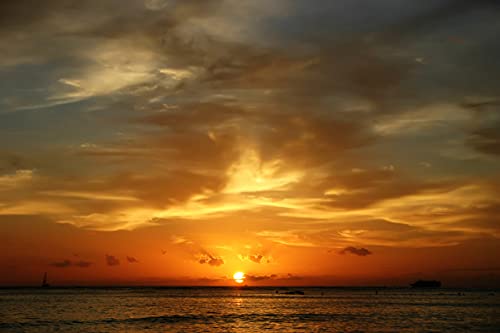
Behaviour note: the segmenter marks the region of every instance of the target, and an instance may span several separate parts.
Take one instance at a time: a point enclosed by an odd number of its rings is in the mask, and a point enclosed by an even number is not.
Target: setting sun
[[[244,282],[245,276],[246,275],[242,272],[237,272],[235,273],[234,273],[233,277],[234,281],[240,284]]]

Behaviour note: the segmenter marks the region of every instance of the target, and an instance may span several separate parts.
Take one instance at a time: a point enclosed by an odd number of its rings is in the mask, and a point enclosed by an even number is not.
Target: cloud
[[[13,188],[22,186],[29,182],[33,180],[34,175],[34,171],[32,170],[16,170],[13,174],[9,174],[5,175],[0,174],[0,186],[2,186],[2,189]]]
[[[373,254],[372,252],[365,248],[357,248],[350,246],[349,246],[340,251],[339,254],[343,254],[342,255],[350,253],[358,256],[367,256]]]
[[[267,275],[250,275],[248,274],[244,276],[246,280],[252,282],[260,281],[264,281],[275,280],[279,276],[275,274]]]
[[[374,130],[381,135],[409,135],[421,132],[427,132],[434,128],[435,129],[440,127],[449,126],[454,123],[458,126],[462,126],[471,121],[472,115],[466,110],[455,104],[440,104],[436,105],[428,105],[424,108],[409,112],[402,113],[401,115],[389,115],[379,119],[379,123],[374,125]]]
[[[127,256],[126,258],[128,263],[139,263],[139,261],[134,257]]]
[[[303,277],[295,275],[289,273],[285,275],[272,274],[266,275],[257,275],[247,274],[245,275],[245,279],[250,282],[266,282],[264,281],[273,282],[281,282],[294,281],[298,281],[303,280]]]
[[[261,256],[260,254],[258,255],[249,255],[248,258],[252,261],[256,263],[260,264],[262,259],[264,258],[262,254]]]
[[[76,267],[83,268],[87,268],[89,267],[94,263],[82,260],[76,261],[72,261],[68,259],[58,262],[51,263],[50,265],[54,267],[61,268]]]
[[[78,267],[85,268],[90,266],[93,264],[90,262],[81,260],[81,261],[74,262],[74,265]]]
[[[485,108],[492,107],[497,108],[495,107],[500,107],[500,99],[496,98],[473,98],[475,99],[470,99],[463,102],[461,104],[463,107],[475,110],[484,110]]]
[[[115,257],[116,256],[106,254],[105,257],[106,264],[109,266],[116,266],[120,265],[120,260]]]
[[[470,145],[476,149],[476,150],[486,154],[490,154],[496,156],[500,156],[500,121],[496,122],[498,123],[493,123],[488,126],[475,130],[470,134],[467,140]]]
[[[73,263],[69,260],[63,260],[65,261],[51,263],[50,265],[59,268],[63,268],[70,267],[72,264]]]
[[[201,264],[209,264],[207,265],[218,267],[224,264],[224,260],[223,259],[219,257],[215,257],[207,253],[201,255],[199,260],[197,261]]]
[[[15,5],[0,5],[2,33],[3,41],[0,46],[5,51],[0,59],[0,66],[14,67],[28,63],[42,66],[58,58],[65,71],[59,71],[58,77],[46,76],[49,81],[44,94],[38,94],[36,100],[20,102],[13,108],[19,110],[58,107],[68,103],[74,103],[102,96],[108,96],[144,85],[154,85],[157,80],[159,85],[166,87],[178,84],[178,78],[161,75],[157,69],[166,66],[162,43],[170,39],[173,29],[191,18],[202,17],[214,10],[221,1],[216,0],[199,3],[189,1],[177,2],[169,2],[168,10],[156,11],[149,10],[142,1],[132,1],[125,5],[115,0],[110,0],[103,3],[92,0],[81,3],[55,0],[41,5],[29,0],[24,0]],[[65,45],[65,53],[50,51],[50,48]],[[37,46],[46,44],[53,46],[43,50]],[[9,42],[13,39],[19,40],[14,46]]]

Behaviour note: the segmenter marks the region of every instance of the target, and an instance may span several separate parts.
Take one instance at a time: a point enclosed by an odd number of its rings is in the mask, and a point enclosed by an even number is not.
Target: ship
[[[415,282],[411,284],[410,284],[412,288],[440,288],[441,286],[441,282],[436,280],[419,280]]]
[[[47,281],[47,272],[45,272],[43,278],[42,284],[41,286],[42,288],[46,288],[50,287],[50,285]]]

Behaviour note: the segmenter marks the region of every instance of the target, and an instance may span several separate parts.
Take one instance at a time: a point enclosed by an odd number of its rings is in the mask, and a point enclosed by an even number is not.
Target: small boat
[[[412,288],[440,288],[441,286],[441,282],[436,280],[419,280],[415,282],[411,284],[410,284]]]
[[[50,285],[47,281],[47,272],[45,272],[44,275],[41,287],[43,288],[47,288],[51,286]]]

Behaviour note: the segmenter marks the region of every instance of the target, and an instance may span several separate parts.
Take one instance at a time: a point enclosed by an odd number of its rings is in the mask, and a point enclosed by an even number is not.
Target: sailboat
[[[50,287],[50,285],[47,281],[47,272],[44,273],[43,281],[41,286],[42,288],[46,288]]]

